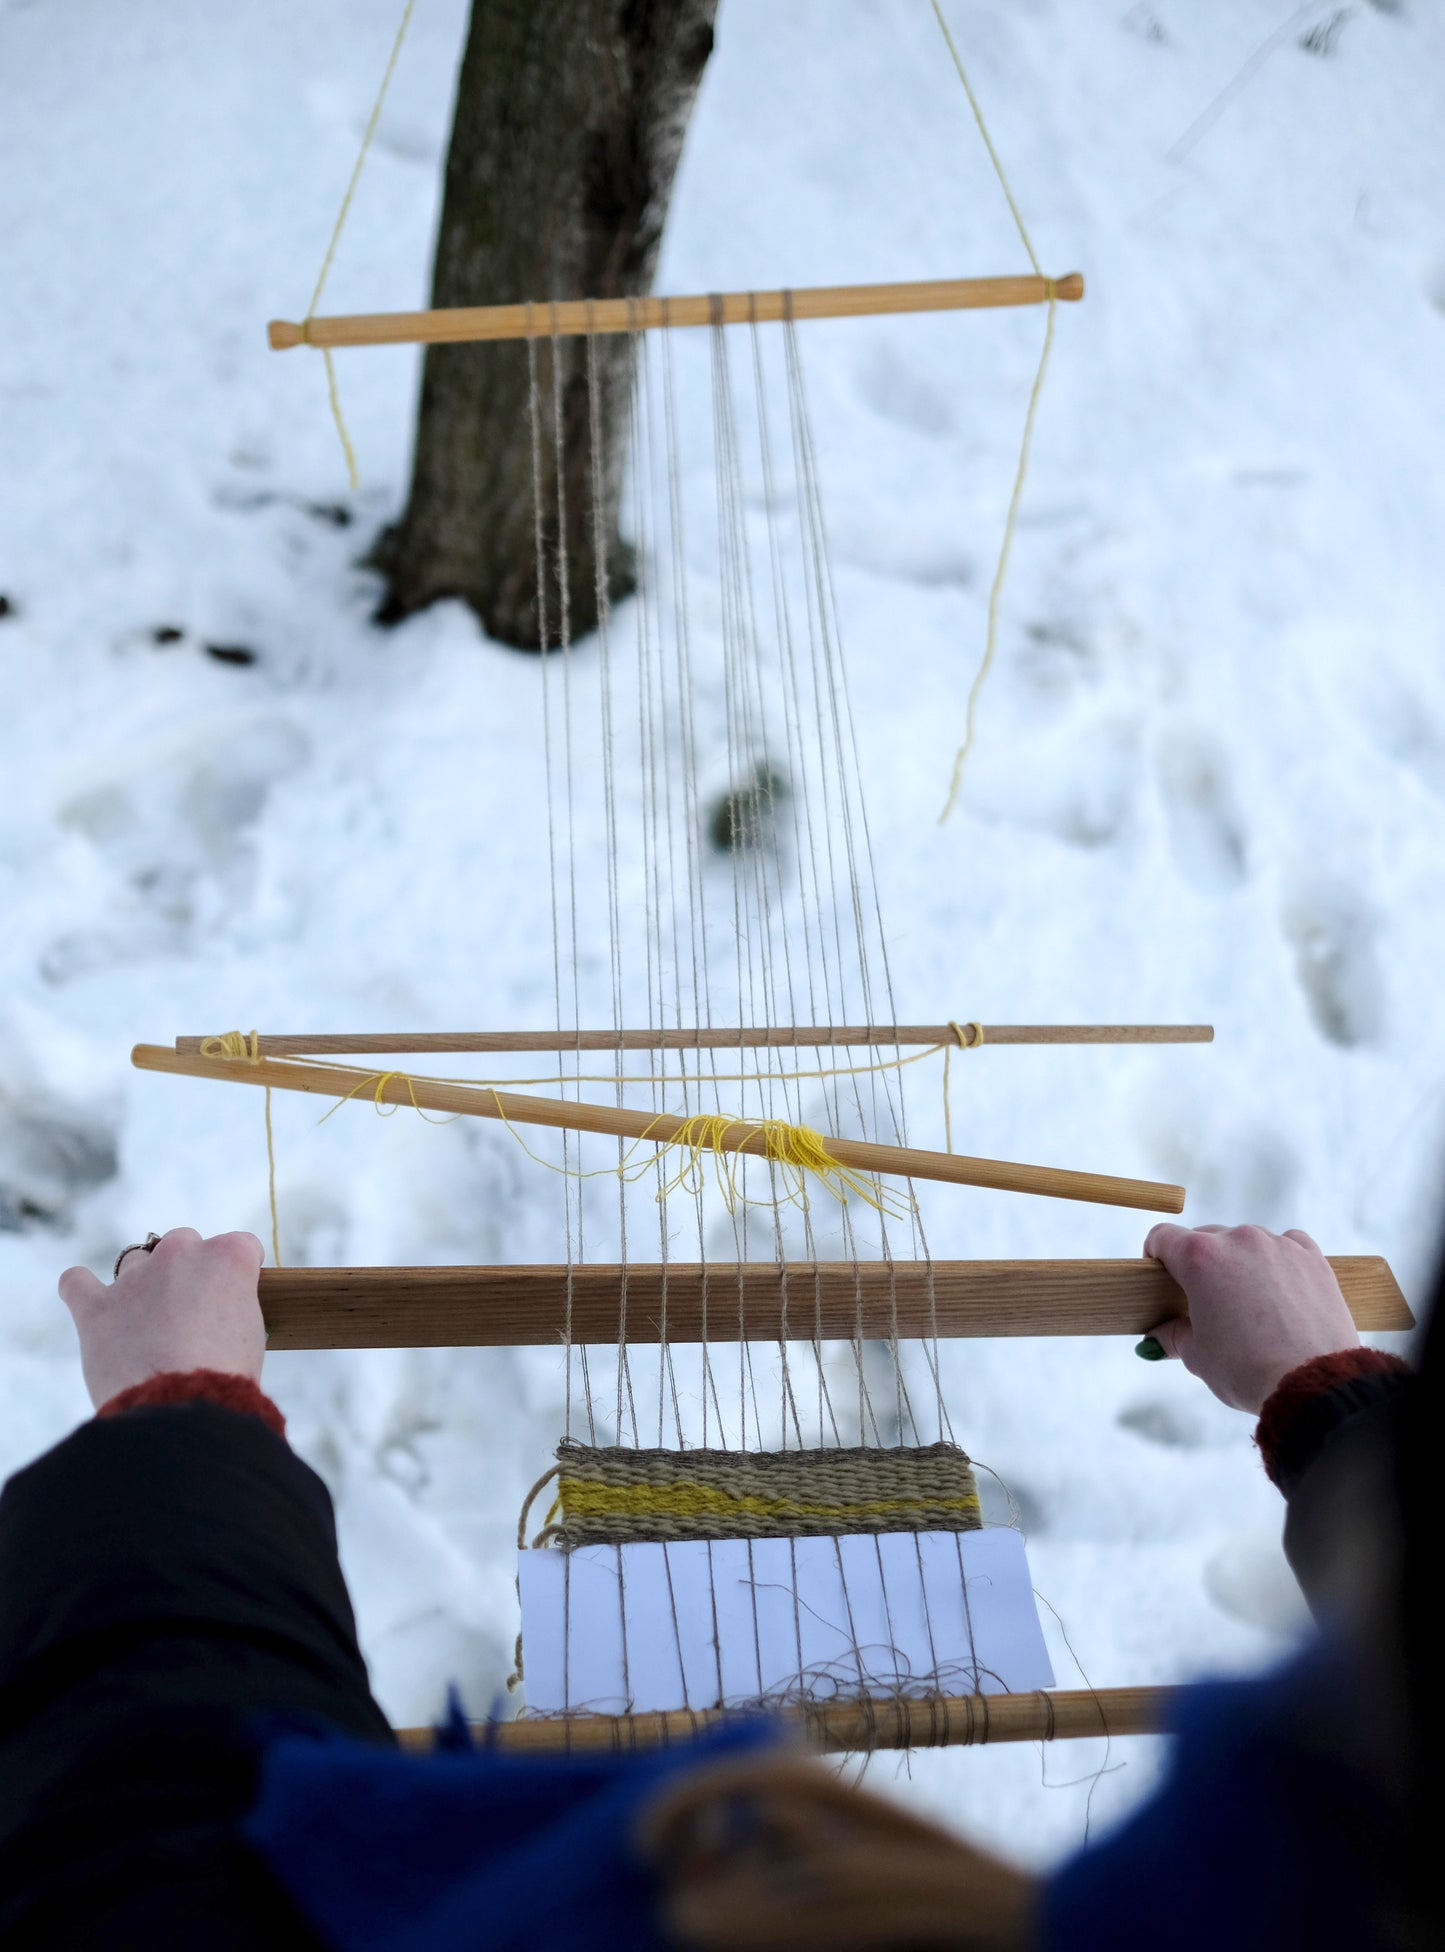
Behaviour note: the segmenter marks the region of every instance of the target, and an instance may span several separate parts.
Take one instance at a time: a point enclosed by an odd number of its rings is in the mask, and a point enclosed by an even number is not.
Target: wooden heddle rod
[[[827,1753],[982,1745],[987,1743],[1116,1737],[1159,1732],[1169,1724],[1181,1687],[1149,1686],[833,1702],[792,1705],[773,1711],[776,1720],[797,1730],[810,1748]],[[648,1749],[686,1743],[708,1730],[745,1719],[737,1710],[656,1711],[625,1716],[586,1715],[527,1718],[472,1725],[478,1742],[513,1752],[544,1754]],[[423,1751],[434,1746],[434,1730],[414,1727],[397,1731],[403,1748]]]
[[[270,1350],[411,1347],[500,1347],[582,1345],[667,1344],[888,1339],[1141,1334],[1188,1311],[1184,1293],[1159,1263],[1147,1258],[936,1262],[799,1262],[264,1268],[258,1289]],[[1353,1255],[1329,1260],[1357,1326],[1367,1332],[1409,1329],[1415,1320],[1385,1259]]]
[[[550,301],[379,314],[314,317],[301,321],[272,320],[266,329],[271,349],[282,350],[305,344],[324,348],[409,343],[432,344],[617,334],[669,328],[1024,306],[1083,299],[1084,276],[1074,271],[1058,279],[1027,275],[751,292]]]
[[[164,1046],[136,1045],[130,1054],[136,1068],[345,1099],[354,1096],[381,1103],[499,1119],[505,1123],[587,1131],[663,1146],[679,1139],[687,1145],[697,1121],[676,1114],[639,1112],[382,1072],[360,1077],[352,1070],[316,1063],[190,1055]],[[825,1142],[831,1162],[853,1173],[893,1175],[1171,1213],[1182,1211],[1185,1189],[1169,1184],[828,1137]],[[756,1122],[740,1118],[707,1139],[708,1149],[767,1157],[769,1141]]]
[[[576,1052],[937,1046],[972,1049],[990,1045],[1085,1045],[1208,1043],[1215,1037],[1212,1025],[997,1025],[944,1023],[931,1025],[739,1026],[478,1032],[329,1034],[321,1033],[257,1034],[257,1051],[260,1056]],[[176,1051],[199,1056],[211,1036],[188,1035],[175,1038]]]

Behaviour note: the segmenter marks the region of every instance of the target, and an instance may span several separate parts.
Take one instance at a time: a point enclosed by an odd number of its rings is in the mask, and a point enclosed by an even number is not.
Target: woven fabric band
[[[582,1545],[979,1529],[982,1523],[976,1482],[966,1453],[949,1442],[909,1449],[851,1448],[744,1453],[705,1449],[681,1451],[588,1446],[565,1440],[557,1450],[558,1495],[545,1536],[570,1549]]]

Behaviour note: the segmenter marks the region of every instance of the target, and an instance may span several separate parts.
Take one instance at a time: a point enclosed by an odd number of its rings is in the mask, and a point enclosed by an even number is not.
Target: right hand
[[[139,1249],[126,1252],[113,1283],[105,1284],[87,1267],[71,1267],[59,1279],[59,1293],[77,1325],[85,1384],[97,1408],[124,1390],[157,1374],[205,1369],[237,1374],[259,1382],[267,1339],[256,1285],[264,1249],[254,1234],[237,1232],[204,1239],[193,1229],[179,1228],[165,1234],[151,1252]]]
[[[1227,1405],[1257,1414],[1278,1383],[1294,1368],[1319,1356],[1359,1346],[1359,1335],[1332,1269],[1312,1237],[1296,1228],[1277,1236],[1263,1227],[1209,1225],[1191,1229],[1165,1222],[1154,1226],[1144,1242],[1144,1254],[1159,1261],[1184,1290],[1190,1314],[1160,1324],[1150,1332],[1169,1357],[1177,1357]]]

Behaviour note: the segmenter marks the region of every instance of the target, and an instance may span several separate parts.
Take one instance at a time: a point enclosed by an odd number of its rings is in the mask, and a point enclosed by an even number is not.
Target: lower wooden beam
[[[263,1269],[260,1296],[271,1350],[370,1347],[557,1346],[569,1333],[574,1343],[615,1345],[624,1330],[630,1343],[806,1340],[1061,1335],[1141,1335],[1160,1322],[1187,1312],[1183,1293],[1158,1262],[1142,1258],[911,1263],[786,1263],[460,1267]],[[1407,1329],[1414,1319],[1386,1260],[1354,1255],[1330,1260],[1353,1316],[1362,1331]]]
[[[1111,1737],[1156,1733],[1168,1725],[1182,1688],[1166,1686],[1137,1687],[817,1704],[779,1709],[776,1719],[819,1753],[985,1745],[989,1743]],[[474,1725],[477,1741],[515,1754],[548,1754],[647,1749],[683,1744],[718,1726],[741,1719],[734,1711],[714,1710],[638,1714],[618,1717],[585,1715]],[[423,1728],[397,1731],[403,1748],[424,1750],[433,1746],[433,1730]]]

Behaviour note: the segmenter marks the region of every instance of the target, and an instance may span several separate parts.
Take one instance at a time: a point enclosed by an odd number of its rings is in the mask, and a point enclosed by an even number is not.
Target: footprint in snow
[[[1315,883],[1286,904],[1283,916],[1284,931],[1294,950],[1296,974],[1316,1028],[1325,1039],[1345,1049],[1376,1042],[1382,1033],[1386,1014],[1383,976],[1377,946],[1378,920],[1368,901],[1344,883]]]
[[[1217,1115],[1217,1108],[1209,1104],[1192,1111],[1172,1097],[1162,1103],[1147,1141],[1162,1172],[1188,1188],[1189,1224],[1228,1217],[1231,1222],[1276,1227],[1293,1223],[1283,1217],[1292,1210],[1300,1175],[1300,1160],[1285,1136],[1263,1121],[1229,1122]]]
[[[1242,1531],[1229,1538],[1216,1550],[1203,1569],[1203,1585],[1208,1596],[1223,1613],[1243,1623],[1286,1638],[1302,1633],[1309,1624],[1309,1612],[1298,1585],[1285,1559],[1277,1529],[1256,1531]]]
[[[982,1520],[985,1526],[1013,1526],[1029,1538],[1037,1537],[1047,1529],[1043,1505],[1037,1494],[1013,1478],[1005,1479],[996,1475],[991,1468],[974,1459]]]
[[[912,432],[936,438],[951,434],[955,422],[949,394],[916,365],[903,359],[887,343],[876,343],[857,373],[860,393],[866,405],[878,415]]]
[[[845,516],[833,525],[832,548],[835,561],[886,579],[906,581],[926,589],[945,588],[972,588],[977,581],[977,566],[972,557],[960,547],[956,537],[944,529],[890,521],[873,516],[852,520]]]
[[[1110,716],[1080,727],[1071,719],[1032,741],[1028,765],[1020,768],[1008,745],[983,739],[965,777],[963,798],[972,813],[985,821],[1043,833],[1072,846],[1093,850],[1111,845],[1126,833],[1133,817],[1139,772],[1138,729],[1133,719]]]
[[[1192,1383],[1188,1385],[1186,1393],[1177,1400],[1171,1400],[1167,1386],[1157,1394],[1137,1399],[1119,1412],[1115,1423],[1143,1440],[1167,1449],[1196,1450],[1231,1447],[1239,1443],[1240,1427],[1237,1415]]]
[[[1166,1448],[1195,1449],[1203,1447],[1207,1440],[1202,1419],[1187,1406],[1160,1401],[1144,1401],[1125,1407],[1116,1418],[1118,1425],[1149,1442]]]
[[[1098,657],[1091,639],[1073,623],[1060,620],[1030,622],[1025,628],[1023,641],[1014,657],[1013,668],[1019,677],[1043,698],[1051,701],[1068,698],[1085,682],[1097,678]]]
[[[66,1224],[77,1201],[115,1176],[119,1168],[115,1132],[99,1120],[38,1098],[20,1102],[0,1091],[0,1232],[22,1232],[34,1226],[56,1226]]]
[[[1221,747],[1210,736],[1182,727],[1162,737],[1156,755],[1156,775],[1174,856],[1185,877],[1207,892],[1221,892],[1238,886],[1247,874],[1247,846],[1244,821],[1231,786],[1227,761]]]
[[[1390,759],[1410,769],[1429,790],[1445,799],[1445,732],[1421,698],[1399,679],[1386,679],[1362,699],[1362,717],[1380,750]],[[1441,309],[1445,311],[1445,279],[1442,279]]]
[[[111,874],[110,900],[81,926],[57,934],[41,957],[45,980],[61,984],[116,962],[185,950],[198,917],[221,901],[233,910],[248,899],[254,871],[252,835],[274,785],[302,765],[310,748],[302,732],[277,717],[233,725],[205,740],[193,737],[167,754],[151,752],[127,769],[97,781],[56,809],[59,825],[88,842]]]

